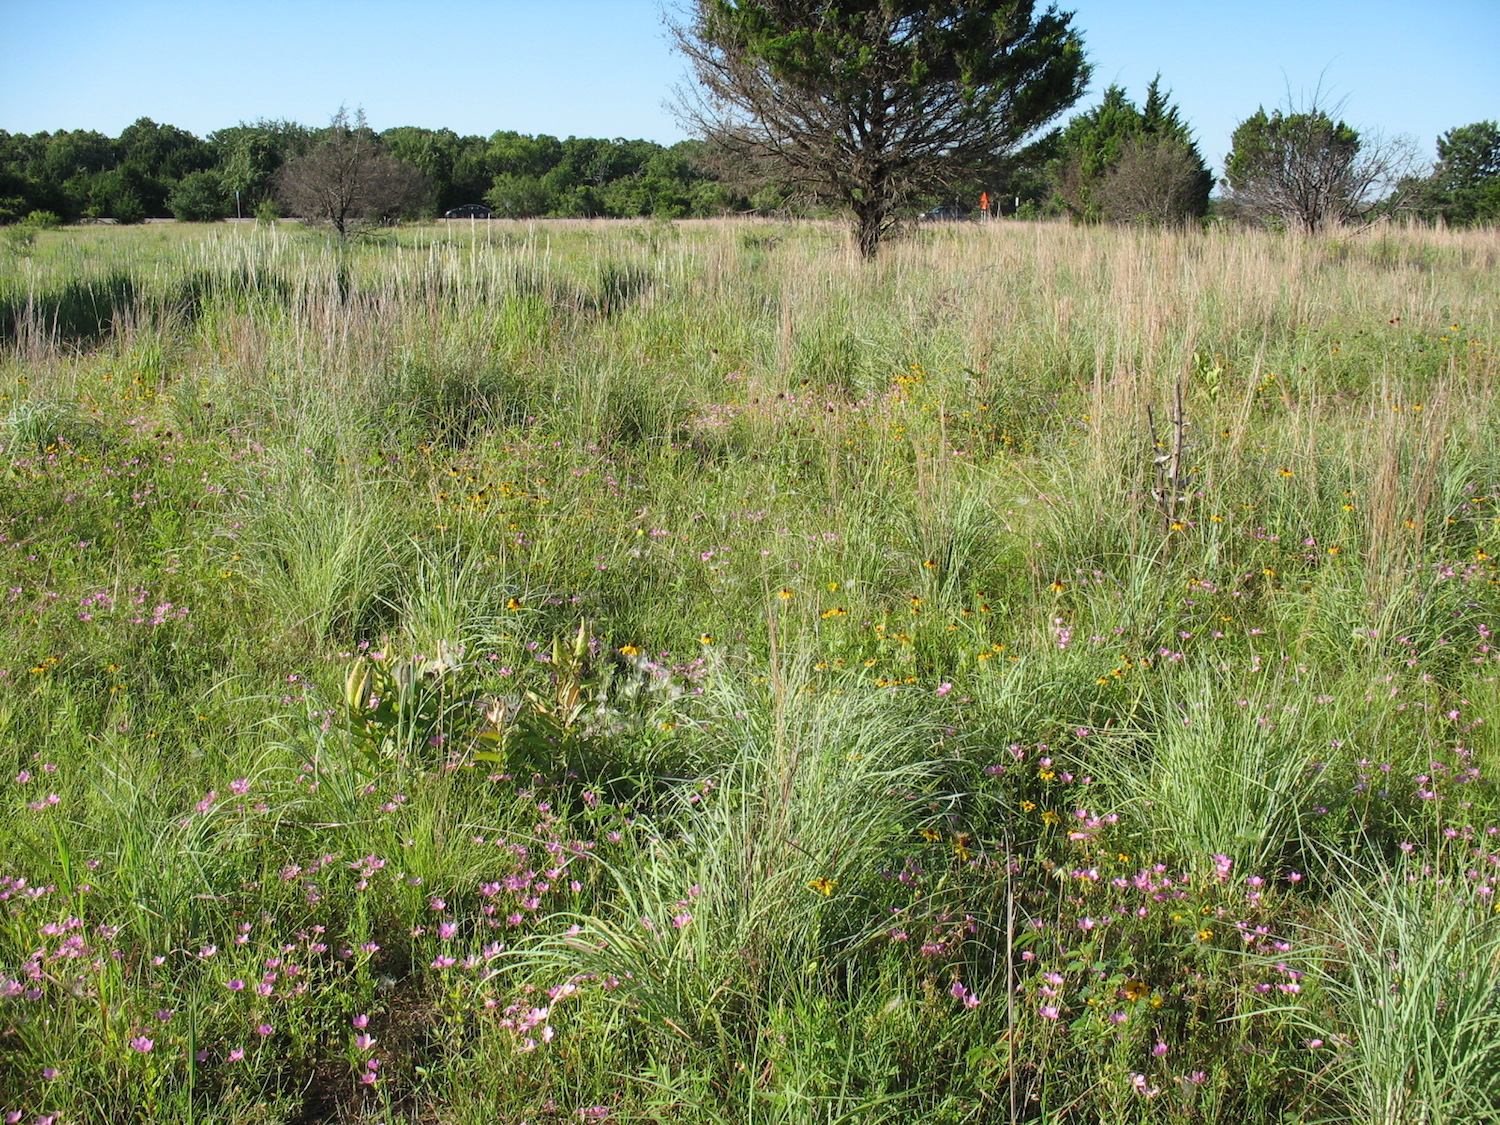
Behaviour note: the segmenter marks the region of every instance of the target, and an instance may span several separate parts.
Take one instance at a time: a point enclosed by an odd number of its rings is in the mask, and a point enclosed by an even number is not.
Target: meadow
[[[1300,239],[1247,231],[1159,232],[1008,222],[915,231],[862,266],[837,226],[729,221],[451,224],[383,232],[344,244],[295,226],[68,228],[0,248],[0,1109],[5,1122],[872,1123],[1500,1121],[1500,396],[1500,233],[1389,228]]]

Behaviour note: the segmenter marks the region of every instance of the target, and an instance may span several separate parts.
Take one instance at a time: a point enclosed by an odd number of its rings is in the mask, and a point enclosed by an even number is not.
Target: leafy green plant
[[[445,746],[456,733],[455,717],[465,705],[466,670],[444,642],[439,642],[435,656],[413,656],[394,661],[386,654],[364,655],[353,661],[346,676],[342,719],[352,744],[372,773],[383,766],[418,766],[440,760]]]

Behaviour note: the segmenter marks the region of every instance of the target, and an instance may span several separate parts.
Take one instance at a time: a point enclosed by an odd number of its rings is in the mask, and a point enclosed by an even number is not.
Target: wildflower
[[[134,1050],[143,1054],[151,1052],[154,1047],[154,1041],[144,1035],[139,1035],[129,1040],[129,1047]]]
[[[1052,1020],[1058,1019],[1060,1015],[1060,1008],[1053,1006],[1041,1006],[1038,1013],[1041,1018]]]
[[[823,877],[820,877],[812,880],[807,884],[809,888],[826,896],[830,896],[839,881]]]
[[[1149,1099],[1160,1093],[1159,1088],[1149,1086],[1148,1081],[1144,1075],[1133,1073],[1129,1076],[1133,1090]]]
[[[971,992],[960,980],[955,979],[950,989],[950,994],[956,999],[963,1003],[964,1007],[970,1009],[977,1007],[980,1002],[977,994]]]
[[[784,587],[777,592],[777,598],[781,600],[790,600],[794,595],[794,591]]]
[[[1158,1041],[1153,1047],[1151,1053],[1153,1058],[1159,1058],[1164,1056],[1170,1051],[1166,1043]]]

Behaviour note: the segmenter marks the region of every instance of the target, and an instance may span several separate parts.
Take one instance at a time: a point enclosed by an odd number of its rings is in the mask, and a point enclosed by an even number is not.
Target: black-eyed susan
[[[781,600],[790,600],[794,595],[794,591],[783,586],[776,594],[777,598]]]
[[[631,644],[627,644],[619,647],[617,651],[620,655],[628,658],[639,655],[641,651],[639,647]]]
[[[1146,983],[1137,979],[1129,979],[1121,986],[1120,993],[1123,999],[1132,1002],[1136,1002],[1147,998],[1151,991]]]
[[[830,897],[837,885],[837,880],[824,877],[820,877],[810,881],[807,885],[812,890],[826,896]]]
[[[510,611],[517,611],[524,608],[523,602],[513,596],[507,598],[505,605],[506,609]]]

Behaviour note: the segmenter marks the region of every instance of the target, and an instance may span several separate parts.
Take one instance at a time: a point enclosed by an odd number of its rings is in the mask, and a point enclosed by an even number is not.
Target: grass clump
[[[1494,1118],[1500,719],[1495,235],[1402,229],[1318,240],[1229,231],[1144,233],[1005,222],[895,244],[872,266],[844,257],[825,226],[724,221],[659,226],[494,222],[459,233],[421,226],[342,246],[277,227],[49,230],[0,263],[0,808],[0,1112],[65,1121],[1396,1122]]]

